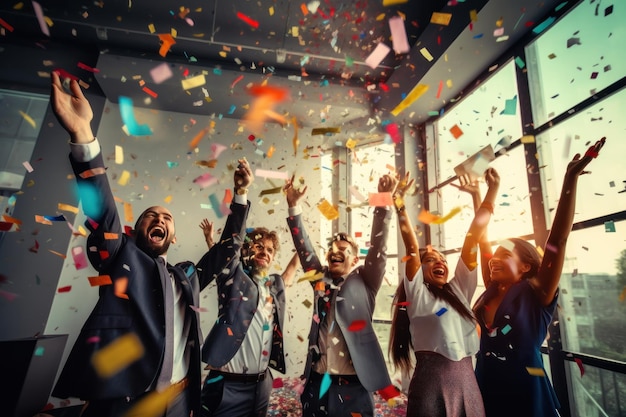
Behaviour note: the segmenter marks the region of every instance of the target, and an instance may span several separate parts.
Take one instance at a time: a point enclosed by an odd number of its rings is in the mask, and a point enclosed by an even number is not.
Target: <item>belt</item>
[[[224,372],[217,370],[211,370],[209,374],[209,378],[213,378],[218,376],[222,376],[224,380],[237,382],[248,383],[257,383],[263,381],[266,377],[267,370],[261,373],[255,374],[240,374]]]
[[[331,380],[331,383],[341,385],[349,384],[358,383],[360,384],[360,380],[356,374],[348,374],[344,375],[332,374],[328,374]],[[322,374],[320,374],[314,371],[311,371],[310,378],[313,380],[320,380],[325,376]]]

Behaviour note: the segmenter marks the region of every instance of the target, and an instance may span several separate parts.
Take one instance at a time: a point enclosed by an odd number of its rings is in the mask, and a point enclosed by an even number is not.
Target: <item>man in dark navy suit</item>
[[[248,162],[245,158],[239,160],[234,179],[234,196],[229,215],[220,240],[212,247],[211,253],[217,262],[212,265],[216,280],[219,304],[217,320],[205,341],[202,351],[202,360],[208,364],[209,371],[202,389],[202,417],[249,417],[266,415],[272,386],[272,376],[269,371],[270,367],[280,372],[285,373],[285,361],[282,335],[283,331],[285,307],[285,286],[290,284],[298,264],[298,257],[294,256],[282,275],[269,272],[279,247],[279,240],[276,233],[261,226],[246,232],[246,222],[250,204],[247,198],[248,188],[254,179]]]
[[[353,238],[345,233],[338,233],[331,239],[326,257],[327,266],[322,266],[306,230],[299,201],[306,191],[306,187],[299,189],[294,186],[293,177],[283,186],[289,209],[288,224],[304,271],[316,271],[320,278],[311,282],[314,289],[314,313],[309,336],[309,349],[303,377],[304,388],[301,398],[303,417],[350,417],[355,415],[374,417],[373,392],[377,391],[386,399],[398,395],[397,389],[392,385],[381,348],[372,325],[376,295],[384,278],[386,263],[386,247],[391,211],[386,207],[374,207],[370,244],[363,266],[357,266],[359,249]],[[393,192],[397,180],[388,174],[379,178],[378,192]]]
[[[208,274],[213,258],[207,253],[197,265],[187,261],[173,265],[166,262],[168,247],[177,240],[173,215],[167,208],[159,206],[150,207],[140,215],[131,234],[124,233],[107,177],[100,146],[91,129],[92,109],[76,80],[70,81],[70,94],[64,91],[58,73],[52,73],[52,106],[57,119],[70,135],[70,159],[80,190],[83,209],[88,218],[86,225],[90,231],[87,247],[90,261],[100,275],[110,277],[110,284],[100,286],[98,301],[80,333],[53,392],[58,398],[77,397],[86,401],[82,417],[106,417],[121,416],[129,412],[141,415],[146,406],[159,407],[159,414],[169,417],[198,416],[200,407],[201,367],[200,361],[199,293],[212,279]]]

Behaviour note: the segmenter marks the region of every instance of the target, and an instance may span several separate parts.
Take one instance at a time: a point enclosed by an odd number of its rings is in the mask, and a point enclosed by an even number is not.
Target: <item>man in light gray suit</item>
[[[336,234],[331,241],[326,258],[328,265],[322,266],[305,229],[298,200],[306,193],[306,187],[301,190],[294,187],[293,177],[283,186],[289,208],[288,224],[304,271],[317,271],[324,275],[312,283],[314,290],[314,313],[309,338],[309,349],[303,378],[304,388],[301,398],[304,417],[318,417],[322,416],[349,417],[357,414],[365,417],[374,415],[373,392],[378,391],[387,399],[398,394],[391,382],[382,351],[372,325],[372,317],[375,306],[375,298],[384,278],[386,263],[386,247],[391,211],[385,207],[375,207],[374,212],[370,246],[363,266],[356,267],[358,260],[358,246],[351,236],[344,233]],[[388,174],[379,179],[378,192],[392,192],[396,184],[396,179]]]

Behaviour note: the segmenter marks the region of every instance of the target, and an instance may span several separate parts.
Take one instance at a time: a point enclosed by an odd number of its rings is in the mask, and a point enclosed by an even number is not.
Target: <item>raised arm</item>
[[[215,244],[213,236],[214,231],[213,222],[209,222],[208,219],[204,218],[201,222],[199,226],[202,229],[206,244],[209,250]]]
[[[413,179],[410,179],[410,174],[408,171],[403,179],[402,177],[398,183],[393,195],[394,205],[397,213],[399,226],[406,253],[406,258],[405,273],[408,280],[411,281],[421,266],[421,262],[419,254],[419,244],[411,221],[405,209],[404,196],[413,183]]]
[[[493,214],[494,208],[494,203],[490,201],[487,195],[484,201],[481,200],[480,191],[477,181],[471,181],[469,175],[459,177],[459,185],[451,184],[458,189],[471,195],[474,211],[476,214],[482,205]],[[480,250],[481,258],[480,266],[485,287],[488,286],[491,280],[490,273],[489,262],[493,254],[492,248],[489,241],[486,227],[482,234],[478,239],[478,245]],[[499,176],[495,170],[486,170],[485,176],[488,186],[491,182],[496,188],[496,193],[499,186]],[[494,202],[495,200],[495,193],[494,195]]]
[[[293,284],[293,280],[297,271],[301,264],[300,259],[297,252],[293,254],[293,255],[284,271],[283,270],[282,276],[285,286],[290,286]]]
[[[488,190],[485,197],[476,210],[474,218],[466,235],[461,252],[461,259],[470,269],[474,269],[477,263],[477,245],[483,240],[483,247],[484,246],[490,246],[483,239],[483,236],[486,233],[487,227],[494,209],[494,205],[500,183],[500,179],[499,175],[495,169],[490,168],[485,171],[485,179],[488,186]],[[486,286],[490,281],[490,274],[484,275],[482,275]],[[473,193],[473,201],[477,195],[479,200],[479,192]],[[483,274],[487,268],[483,265]],[[490,247],[488,252],[491,253]]]
[[[536,277],[529,280],[542,304],[547,305],[553,300],[558,287],[564,261],[566,245],[572,226],[575,209],[577,185],[579,176],[586,173],[585,168],[599,153],[605,142],[604,137],[589,148],[584,156],[577,153],[567,167],[559,200],[550,232],[545,247],[544,256]]]

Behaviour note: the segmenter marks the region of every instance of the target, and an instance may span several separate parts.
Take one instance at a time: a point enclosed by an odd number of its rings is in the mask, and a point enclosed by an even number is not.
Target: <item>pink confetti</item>
[[[33,8],[41,29],[41,30],[45,35],[50,36],[50,34],[48,26],[45,20],[45,19],[41,5],[37,2],[36,1],[32,1]]]

